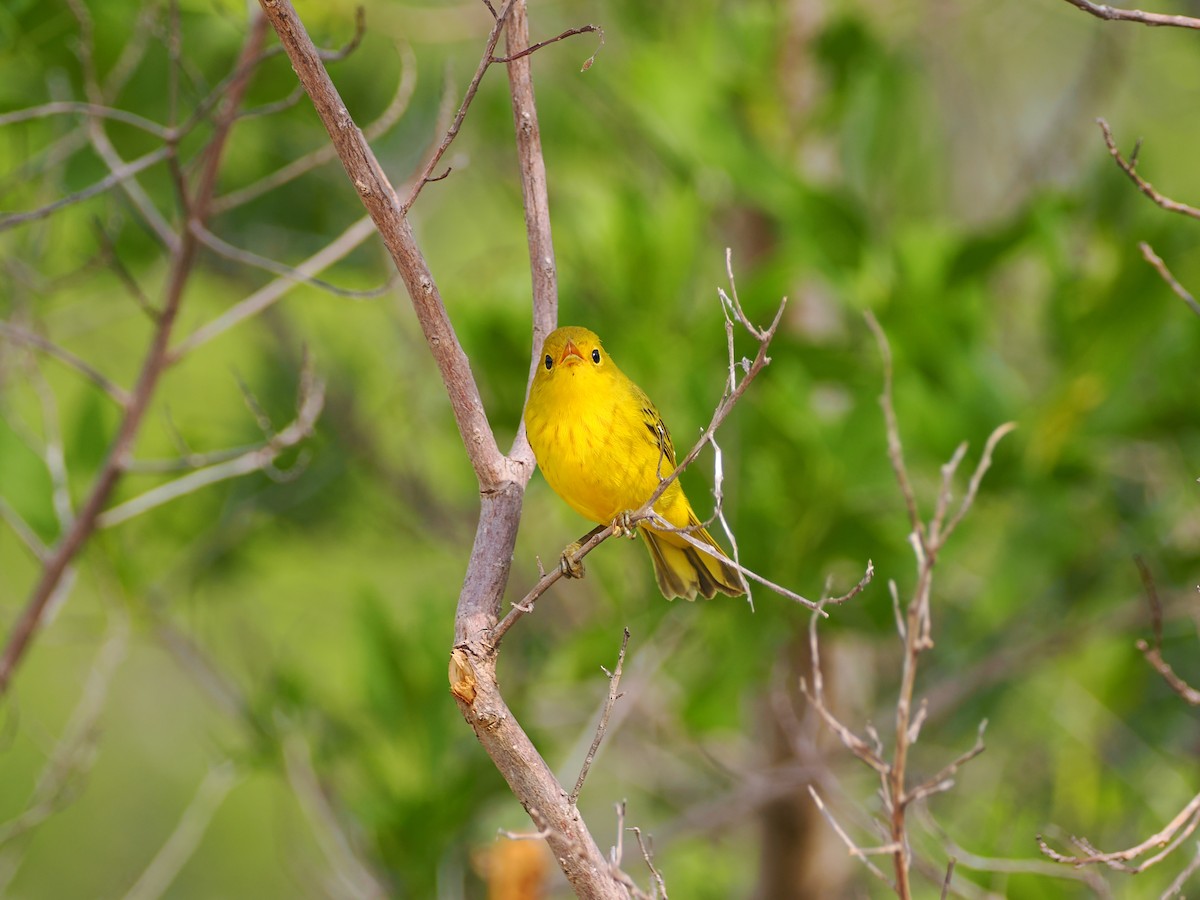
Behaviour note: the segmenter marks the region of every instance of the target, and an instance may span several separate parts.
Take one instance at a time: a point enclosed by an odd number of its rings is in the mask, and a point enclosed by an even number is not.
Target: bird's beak
[[[573,362],[575,361],[584,362],[584,357],[580,350],[569,339],[563,350],[559,360],[560,364],[567,363],[569,360]],[[570,359],[574,356],[574,360]]]

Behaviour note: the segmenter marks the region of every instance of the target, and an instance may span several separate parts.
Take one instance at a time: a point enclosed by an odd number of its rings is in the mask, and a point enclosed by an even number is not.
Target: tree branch
[[[1110,21],[1129,21],[1151,26],[1162,26],[1195,29],[1200,29],[1200,19],[1186,16],[1144,12],[1140,10],[1127,10],[1096,3],[1091,0],[1065,0],[1072,5],[1098,18]]]
[[[1200,209],[1174,200],[1160,193],[1136,172],[1137,151],[1127,160],[1119,151],[1109,125],[1105,119],[1099,117],[1096,121],[1102,132],[1107,149],[1118,166],[1129,178],[1142,193],[1162,209],[1194,218],[1200,219]]]
[[[362,135],[345,110],[295,10],[287,0],[260,0],[333,142],[350,179],[376,225],[408,289],[418,319],[443,378],[466,451],[476,471],[481,491],[480,517],[456,615],[456,641],[450,668],[451,689],[466,719],[514,793],[539,826],[572,887],[585,896],[617,900],[627,894],[611,875],[606,861],[576,809],[568,803],[566,793],[504,702],[497,686],[495,649],[483,638],[493,623],[507,581],[525,485],[532,472],[532,455],[504,458],[496,444],[466,357],[452,327],[433,278],[416,243],[404,209]],[[511,8],[523,8],[522,0],[509,0]]]
[[[524,484],[531,471],[516,472],[496,445],[467,356],[457,338],[434,279],[421,252],[395,191],[358,126],[354,123],[331,80],[315,46],[289,0],[259,0],[262,7],[275,30],[338,153],[345,170],[382,237],[407,288],[416,316],[441,374],[461,436],[482,490],[493,490],[514,478]]]
[[[1154,267],[1162,278],[1177,296],[1181,298],[1195,314],[1200,315],[1200,303],[1174,276],[1167,267],[1163,260],[1157,255],[1147,242],[1140,242],[1139,247],[1142,252],[1144,259]]]
[[[60,589],[65,573],[96,527],[98,517],[127,465],[144,417],[166,364],[168,343],[197,254],[198,242],[186,228],[175,245],[167,280],[166,298],[135,386],[129,398],[117,435],[81,509],[44,564],[41,575],[11,632],[0,659],[0,696],[6,693],[20,662],[39,628],[43,614],[50,600]],[[206,149],[203,170],[191,199],[190,216],[203,223],[215,189],[217,170],[238,108],[249,84],[249,68],[238,66],[246,75],[231,81],[226,104],[214,127],[214,133]],[[242,61],[257,56],[265,38],[265,19],[254,15],[241,52]]]

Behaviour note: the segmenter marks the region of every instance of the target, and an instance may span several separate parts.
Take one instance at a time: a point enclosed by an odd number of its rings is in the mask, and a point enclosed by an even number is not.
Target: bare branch
[[[324,404],[325,394],[324,383],[317,378],[302,387],[296,419],[261,445],[232,458],[196,470],[175,480],[168,482],[103,512],[96,519],[97,528],[108,528],[124,522],[157,507],[210,485],[258,471],[266,471],[285,450],[296,445],[311,435]]]
[[[1147,242],[1140,242],[1139,246],[1146,261],[1152,265],[1174,293],[1184,301],[1195,314],[1200,315],[1200,303],[1171,273],[1164,262],[1153,250]]]
[[[129,394],[85,361],[39,334],[22,327],[0,320],[0,336],[39,349],[83,375],[91,381],[120,406],[125,407],[129,402]]]
[[[524,615],[532,612],[536,600],[564,575],[563,566],[557,566],[550,571],[543,573],[539,579],[520,601],[513,604],[508,613],[490,630],[489,641],[491,648],[497,648],[508,630]],[[594,529],[576,543],[577,549],[566,556],[571,563],[580,563],[587,555],[604,541],[616,533],[616,527],[611,525]]]
[[[948,863],[947,868],[940,895],[941,900],[945,900],[948,897],[957,861],[954,857],[951,857]]]
[[[523,484],[529,473],[516,474],[496,445],[466,354],[457,339],[433,277],[417,243],[395,191],[359,128],[353,123],[310,38],[291,4],[286,0],[260,1],[336,148],[349,177],[372,218],[404,280],[426,340],[439,367],[465,448],[483,489],[490,490],[516,477]]]
[[[389,896],[387,891],[355,851],[313,767],[310,745],[298,732],[291,732],[284,737],[282,749],[285,769],[289,783],[310,825],[313,834],[321,851],[332,868],[342,895],[358,898],[383,898]]]
[[[75,557],[95,529],[97,519],[122,474],[154,392],[166,364],[168,342],[197,253],[198,242],[187,232],[177,240],[167,277],[166,298],[115,439],[80,511],[45,563],[39,579],[11,631],[0,658],[0,696],[5,693],[22,658],[39,627],[53,597],[62,596],[63,580]],[[237,109],[248,86],[248,76],[231,81],[226,104],[205,152],[205,161],[192,201],[191,215],[198,220],[204,221],[215,185],[218,168]],[[242,49],[242,59],[255,57],[265,38],[265,19],[254,15]],[[83,29],[90,30],[90,21],[84,8],[75,0],[70,0]]]
[[[182,868],[194,854],[210,822],[223,801],[240,779],[232,762],[227,761],[210,769],[201,782],[175,828],[133,886],[125,896],[125,900],[151,900],[163,896]]]
[[[1153,645],[1140,638],[1135,645],[1155,670],[1179,696],[1192,706],[1200,706],[1200,691],[1190,685],[1174,671],[1173,667],[1161,655],[1162,633],[1162,607],[1153,577],[1143,559],[1135,555],[1134,559],[1151,610],[1153,637]]]
[[[322,271],[348,254],[377,232],[370,216],[364,216],[316,253],[292,269],[292,275],[281,277],[261,288],[188,336],[169,352],[168,363],[174,364],[191,352],[242,322],[260,313],[272,305],[297,285],[297,277],[307,280],[315,273]]]
[[[983,478],[990,467],[995,448],[1001,439],[1017,428],[1016,422],[1007,422],[995,428],[986,440],[983,452],[969,483],[967,491],[958,509],[941,535],[938,547],[944,544],[957,527],[974,502]]]
[[[498,40],[516,0],[507,0],[498,15],[485,45],[485,49],[475,73],[467,87],[463,100],[451,124],[441,142],[429,159],[423,171],[416,181],[400,211],[402,215],[406,215],[419,195],[425,184],[433,180],[431,176],[443,156],[458,134],[469,107],[487,70],[493,62],[492,56]]]
[[[810,784],[807,789],[809,793],[821,814],[829,823],[846,846],[852,856],[857,857],[867,868],[874,875],[881,881],[895,890],[895,886],[879,868],[868,857],[872,855],[889,854],[896,852],[898,848],[892,845],[887,845],[871,848],[860,848],[846,832],[827,808],[814,787]]]
[[[664,879],[653,863],[652,854],[642,836],[641,829],[635,826],[630,826],[629,830],[634,833],[643,859],[649,869],[657,889],[656,896],[661,896],[662,900],[669,900]]]
[[[315,150],[277,169],[255,182],[216,198],[213,203],[213,214],[217,215],[242,205],[294,180],[306,173],[337,158],[336,150],[332,144],[324,143]],[[397,49],[401,56],[401,74],[391,101],[378,118],[364,129],[364,135],[368,141],[374,140],[388,132],[400,119],[408,108],[417,85],[417,66],[414,54],[408,44],[400,44]]]
[[[612,673],[605,672],[609,675],[609,692],[591,745],[586,756],[574,788],[569,797],[570,806],[576,806],[587,775],[608,727],[609,716],[616,701],[621,696],[618,691],[625,656],[630,637],[630,629],[624,628],[623,638],[616,665]]]
[[[1077,866],[1102,863],[1119,870],[1133,874],[1143,871],[1167,856],[1200,825],[1200,794],[1198,794],[1161,830],[1137,845],[1124,850],[1108,853],[1097,851],[1084,839],[1075,839],[1083,846],[1090,849],[1083,856],[1062,855],[1048,846],[1042,835],[1038,835],[1037,840],[1042,852],[1048,857],[1058,862]],[[1134,867],[1125,864],[1157,848],[1163,849]]]
[[[1136,156],[1127,161],[1121,154],[1117,147],[1110,126],[1104,118],[1097,118],[1097,122],[1102,132],[1107,149],[1118,166],[1125,173],[1141,192],[1162,209],[1191,217],[1200,219],[1200,209],[1173,200],[1161,194],[1147,181],[1136,173]]]
[[[914,492],[906,469],[893,400],[893,363],[890,345],[878,321],[869,309],[864,313],[864,317],[876,340],[883,361],[884,373],[884,386],[880,401],[884,413],[888,442],[888,455],[908,511],[910,524],[913,531],[923,542],[925,527],[919,512]]]
[[[1125,21],[1134,22],[1149,26],[1163,26],[1193,29],[1200,29],[1200,19],[1186,16],[1144,12],[1139,10],[1127,10],[1096,3],[1091,0],[1065,0],[1070,4],[1098,18],[1110,21]]]
[[[982,753],[985,748],[983,737],[988,721],[985,717],[980,723],[974,745],[933,776],[909,791],[904,797],[900,798],[900,803],[909,804],[922,800],[933,794],[947,790],[954,785],[953,779],[960,767]]]
[[[171,152],[170,148],[164,147],[143,155],[132,162],[122,163],[112,168],[109,174],[92,185],[31,211],[0,216],[0,232],[46,218],[62,209],[80,203],[105,192],[132,179],[140,172],[167,159]]]
[[[490,60],[493,63],[509,63],[527,56],[549,45],[570,37],[586,33],[597,33],[599,38],[599,45],[596,50],[582,65],[581,71],[587,71],[594,63],[595,57],[604,44],[604,30],[599,26],[589,24],[583,26],[567,29],[555,37],[538,42],[517,53],[508,56],[500,57],[492,56]]]
[[[92,117],[117,121],[145,131],[165,141],[173,138],[173,132],[157,123],[136,114],[120,109],[91,103],[67,101],[56,101],[11,112],[0,116],[0,127],[36,119],[58,115],[85,114]]]
[[[884,387],[881,403],[884,415],[889,459],[909,514],[909,541],[917,565],[916,582],[910,600],[903,610],[895,580],[888,580],[897,629],[903,646],[902,670],[896,704],[894,742],[890,760],[885,759],[881,737],[869,724],[865,729],[871,744],[856,735],[827,709],[824,702],[815,615],[810,623],[810,649],[814,686],[811,694],[802,680],[801,687],[813,707],[844,745],[880,776],[880,798],[887,814],[886,829],[891,840],[880,851],[891,854],[895,878],[892,887],[902,900],[910,900],[913,861],[909,841],[907,811],[910,804],[950,788],[957,770],[984,750],[982,736],[986,721],[982,723],[974,746],[923,783],[908,788],[908,759],[911,746],[917,741],[929,707],[923,699],[913,712],[916,678],[921,655],[933,647],[930,601],[933,576],[939,552],[974,502],[998,441],[1014,427],[1011,422],[996,428],[989,437],[965,495],[947,524],[945,520],[951,509],[953,479],[966,453],[966,443],[960,444],[941,469],[941,482],[930,521],[921,520],[907,469],[892,395],[892,360],[886,335],[873,315],[868,311],[865,316],[878,344],[884,367]],[[943,892],[950,890],[950,872],[943,878]]]
[[[229,244],[196,222],[191,227],[194,234],[208,249],[225,258],[248,266],[259,268],[297,283],[302,283],[340,297],[351,299],[370,299],[381,296],[391,290],[395,278],[395,274],[383,284],[377,287],[364,290],[343,288],[321,279],[306,275],[298,269]]]

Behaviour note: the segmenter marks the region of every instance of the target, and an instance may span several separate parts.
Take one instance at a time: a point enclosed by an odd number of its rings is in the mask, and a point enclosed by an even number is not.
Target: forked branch
[[[896,608],[897,628],[903,649],[901,680],[897,698],[894,737],[890,755],[885,751],[881,737],[868,725],[866,738],[859,736],[831,711],[824,695],[815,613],[810,623],[811,686],[803,680],[800,689],[829,728],[852,754],[879,775],[885,816],[879,830],[889,838],[886,844],[864,849],[851,838],[813,790],[813,799],[854,855],[905,900],[913,896],[911,882],[913,862],[909,838],[909,808],[934,794],[951,789],[958,769],[984,750],[982,722],[974,745],[934,775],[910,785],[908,755],[924,724],[926,707],[923,702],[914,709],[916,679],[920,657],[933,647],[931,604],[932,581],[938,555],[974,503],[998,442],[1016,426],[1009,422],[992,430],[958,507],[953,504],[953,481],[968,448],[961,444],[942,468],[942,480],[930,519],[922,520],[912,481],[908,473],[894,404],[892,356],[887,338],[875,317],[868,312],[865,319],[876,339],[883,364],[884,384],[880,400],[886,429],[888,455],[910,519],[909,542],[916,560],[916,581],[910,599],[902,606],[896,582],[888,582]],[[868,857],[887,854],[892,860],[893,877],[888,879]],[[943,876],[942,891],[948,891],[952,868]]]

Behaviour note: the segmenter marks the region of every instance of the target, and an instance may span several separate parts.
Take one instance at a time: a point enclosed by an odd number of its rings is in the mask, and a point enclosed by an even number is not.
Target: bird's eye
[[[601,355],[599,349],[593,349],[591,356],[592,359],[595,364],[599,364],[601,360]]]
[[[551,355],[546,355],[544,361],[545,369],[550,370],[553,365],[553,359]]]

